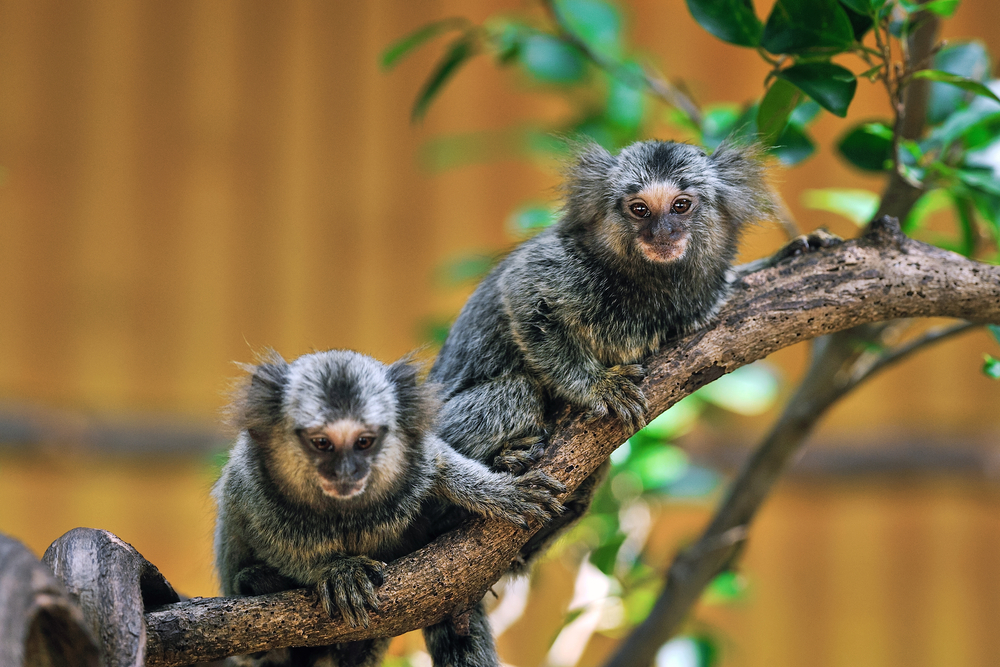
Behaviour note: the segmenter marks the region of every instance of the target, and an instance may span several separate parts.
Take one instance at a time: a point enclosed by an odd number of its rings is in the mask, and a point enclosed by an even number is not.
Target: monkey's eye
[[[364,450],[370,448],[374,444],[375,438],[372,436],[362,436],[357,439],[355,444],[355,448],[359,450]]]
[[[648,207],[644,203],[640,202],[635,202],[637,203],[630,204],[628,208],[635,216],[642,218],[649,217],[650,211]]]
[[[681,197],[674,201],[671,207],[671,211],[674,213],[681,214],[689,211],[692,205],[691,199]]]
[[[320,436],[316,436],[309,439],[311,445],[316,449],[322,451],[329,451],[335,447],[329,438]]]

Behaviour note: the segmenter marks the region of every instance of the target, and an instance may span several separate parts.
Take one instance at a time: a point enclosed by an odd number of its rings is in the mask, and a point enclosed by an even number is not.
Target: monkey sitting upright
[[[352,625],[368,625],[368,608],[377,609],[377,589],[383,581],[383,564],[425,545],[437,532],[436,520],[453,506],[526,526],[526,517],[546,521],[561,509],[553,494],[563,486],[538,470],[521,477],[492,470],[459,454],[432,433],[436,402],[433,387],[417,382],[417,367],[404,359],[388,367],[360,353],[336,350],[305,355],[288,364],[273,351],[253,368],[231,408],[232,423],[241,431],[213,492],[219,508],[215,542],[217,566],[224,595],[256,595],[315,585],[324,608],[332,616],[339,614]],[[487,667],[499,665],[489,627],[480,604],[471,613],[469,634],[459,634],[449,620],[425,630],[428,648],[438,667]],[[285,649],[256,656],[256,664],[314,665],[319,660],[337,667],[367,667],[379,664],[390,640],[383,638],[310,649]]]
[[[649,140],[626,147],[616,157],[594,143],[583,148],[566,176],[564,209],[558,223],[513,250],[479,285],[456,320],[428,376],[444,389],[439,433],[453,448],[501,470],[521,471],[539,457],[545,444],[546,422],[566,403],[598,417],[613,413],[635,431],[645,424],[646,400],[637,384],[645,375],[641,360],[667,342],[708,322],[725,299],[740,232],[748,223],[773,216],[776,205],[758,147],[724,144],[710,156],[693,145]],[[566,513],[542,529],[522,550],[522,560],[529,560],[556,532],[584,513],[605,468],[600,469],[566,503]]]

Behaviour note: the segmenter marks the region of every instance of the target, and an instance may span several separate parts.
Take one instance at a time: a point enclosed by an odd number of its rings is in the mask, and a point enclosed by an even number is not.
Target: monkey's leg
[[[235,582],[237,594],[244,596],[252,596],[273,593],[299,587],[298,583],[282,575],[274,568],[268,565],[256,564],[241,569],[236,575]]]
[[[392,638],[374,638],[365,640],[335,644],[330,646],[307,649],[292,649],[292,665],[301,665],[305,667],[377,667],[381,664]]]
[[[830,247],[843,243],[843,239],[822,229],[818,229],[805,235],[801,235],[793,239],[771,256],[759,259],[733,268],[736,280],[756,271],[773,266],[784,259],[815,251],[823,248]]]
[[[439,434],[443,440],[463,454],[483,462],[497,470],[519,474],[536,462],[544,451],[546,432],[544,426],[544,408],[539,388],[524,375],[506,375],[458,393],[444,404],[439,416]]]
[[[606,460],[602,465],[586,478],[564,502],[564,512],[554,518],[531,537],[521,550],[517,561],[512,565],[511,570],[517,573],[525,571],[535,558],[545,553],[555,540],[586,513],[598,488],[604,481],[611,466]]]
[[[482,605],[480,601],[469,613],[468,628],[458,626],[465,626],[464,621],[457,626],[454,620],[450,618],[424,629],[424,636],[428,651],[432,657],[434,667],[499,667],[499,662],[491,630]]]

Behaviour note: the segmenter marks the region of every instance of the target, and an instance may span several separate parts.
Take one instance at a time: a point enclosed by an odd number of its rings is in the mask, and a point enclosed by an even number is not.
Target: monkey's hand
[[[544,432],[514,438],[506,442],[498,455],[494,458],[491,466],[493,470],[510,473],[514,475],[520,475],[532,467],[541,457],[544,453],[548,435]]]
[[[362,626],[367,628],[369,624],[369,615],[367,609],[378,610],[377,588],[384,582],[384,564],[363,556],[338,558],[330,563],[327,578],[317,585],[320,600],[327,613],[332,617],[339,615],[352,627]]]
[[[479,508],[479,512],[508,521],[526,530],[529,526],[528,520],[532,519],[544,523],[563,512],[562,504],[556,499],[555,495],[564,492],[567,487],[541,470],[530,470],[521,476],[501,474],[497,477],[505,478],[496,485],[495,492],[490,499]]]
[[[605,375],[593,386],[593,400],[588,418],[593,420],[605,417],[610,413],[614,413],[634,432],[646,425],[647,401],[638,384],[645,376],[645,369],[640,365],[633,365],[618,365],[607,369]]]

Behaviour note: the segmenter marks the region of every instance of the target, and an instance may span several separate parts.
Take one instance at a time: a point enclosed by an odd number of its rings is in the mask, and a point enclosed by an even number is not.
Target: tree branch
[[[650,416],[659,414],[684,396],[724,374],[796,342],[869,322],[901,317],[948,316],[980,322],[1000,322],[1000,267],[983,264],[904,237],[894,219],[873,225],[865,237],[784,261],[740,279],[713,327],[691,334],[648,359],[648,375],[642,386],[650,404]],[[291,645],[321,645],[378,636],[395,635],[436,622],[475,603],[501,575],[535,529],[523,530],[501,522],[477,520],[390,565],[380,595],[381,606],[368,629],[348,627],[342,620],[327,618],[312,590],[301,589],[260,597],[195,599],[147,611],[146,664],[151,667],[182,664]],[[556,424],[542,468],[573,490],[630,435],[616,419],[586,423],[565,414]],[[713,553],[727,555],[726,537],[721,537]]]

